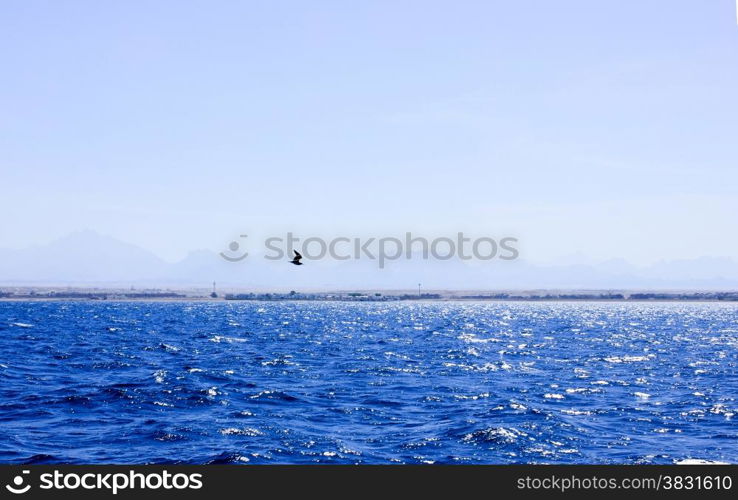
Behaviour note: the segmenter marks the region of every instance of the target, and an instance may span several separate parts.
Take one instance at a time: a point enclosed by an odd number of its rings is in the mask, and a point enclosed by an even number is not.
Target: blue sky
[[[173,261],[198,248],[219,249],[242,232],[263,236],[288,230],[304,234],[391,235],[411,231],[432,237],[462,230],[475,235],[519,236],[522,257],[550,262],[573,254],[584,260],[623,257],[637,264],[663,259],[738,255],[735,215],[738,211],[738,31],[734,1],[538,1],[196,2],[3,1],[0,7],[0,211],[0,247],[21,248],[88,228],[134,243]]]

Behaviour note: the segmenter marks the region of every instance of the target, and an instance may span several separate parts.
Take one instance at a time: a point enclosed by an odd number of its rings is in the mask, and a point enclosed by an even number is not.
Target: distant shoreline
[[[554,289],[503,290],[381,290],[373,289],[302,291],[250,291],[227,289],[185,287],[169,289],[155,288],[78,287],[46,286],[30,287],[26,286],[0,287],[0,302],[35,301],[99,301],[136,302],[266,302],[280,301],[299,302],[408,302],[429,301],[452,302],[464,301],[485,302],[614,302],[622,303],[635,302],[727,302],[738,303],[738,290],[599,290],[583,289],[574,290]]]
[[[370,303],[467,302],[516,302],[539,303],[589,303],[593,302],[612,303],[722,303],[738,304],[738,299],[700,298],[696,297],[682,298],[625,298],[619,299],[586,297],[572,298],[514,297],[508,298],[448,297],[428,298],[422,297],[414,299],[389,297],[383,300],[368,298],[346,298],[338,297],[309,299],[281,297],[274,298],[232,299],[190,296],[183,297],[143,297],[139,298],[123,297],[89,298],[71,297],[0,297],[0,303],[59,302],[86,302],[107,303],[136,302],[143,303],[150,302],[171,303],[196,302],[200,303],[285,302],[339,302]]]

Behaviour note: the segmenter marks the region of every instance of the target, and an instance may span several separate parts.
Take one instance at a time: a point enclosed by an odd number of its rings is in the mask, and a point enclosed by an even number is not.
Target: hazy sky
[[[16,248],[43,243],[87,227],[146,248],[174,260],[197,248],[219,249],[240,233],[265,235],[290,229],[301,234],[391,235],[409,230],[432,237],[462,230],[479,235],[519,236],[522,257],[549,262],[571,253],[594,259],[623,257],[635,263],[703,255],[738,256],[738,32],[734,0],[526,1],[239,1],[2,1],[0,7],[0,247]]]

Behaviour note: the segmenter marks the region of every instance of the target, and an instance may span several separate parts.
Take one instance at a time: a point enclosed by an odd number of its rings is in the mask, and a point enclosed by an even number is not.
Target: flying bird
[[[298,251],[294,250],[293,251],[295,255],[294,257],[290,262],[291,264],[298,265],[304,265],[300,261],[302,258],[302,256]]]

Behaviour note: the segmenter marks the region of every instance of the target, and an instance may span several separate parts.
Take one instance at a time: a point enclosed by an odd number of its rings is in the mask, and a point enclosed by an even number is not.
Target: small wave
[[[186,436],[179,434],[162,431],[157,431],[152,434],[152,438],[158,441],[169,442],[174,441],[178,441],[187,440]]]
[[[479,338],[474,334],[467,333],[459,336],[458,338],[463,341],[469,343],[476,343],[483,344],[493,342],[501,342],[501,340],[493,338]]]
[[[718,415],[724,415],[728,419],[734,416],[735,412],[729,409],[722,403],[718,403],[711,407],[709,410],[710,413]]]
[[[513,367],[507,363],[501,361],[499,362],[489,362],[482,364],[468,364],[447,362],[443,363],[443,366],[449,368],[457,368],[465,371],[486,372],[492,372],[501,370],[508,371]]]
[[[230,464],[245,463],[250,461],[249,457],[236,453],[231,453],[225,452],[205,462],[205,464],[210,465],[221,465]]]
[[[515,428],[495,427],[475,431],[467,434],[462,437],[462,441],[480,443],[487,442],[511,444],[515,442],[520,437],[525,435],[525,433]]]
[[[486,392],[487,393],[483,393],[476,395],[469,395],[471,396],[463,395],[455,395],[454,398],[458,400],[476,400],[480,399],[489,398],[490,397],[490,393]]]
[[[92,399],[86,396],[75,395],[71,395],[63,398],[63,404],[67,404],[85,406],[92,404]]]
[[[613,356],[602,358],[606,361],[612,363],[626,363],[641,362],[648,361],[656,357],[654,354],[650,354],[646,356],[621,356],[623,357]]]
[[[590,415],[594,414],[590,411],[583,410],[569,409],[564,409],[566,410],[561,410],[561,413],[567,415],[577,416],[586,415]]]
[[[21,463],[25,465],[50,464],[63,462],[64,461],[54,455],[46,454],[37,454],[22,460]]]
[[[264,433],[254,428],[239,428],[231,427],[219,430],[220,434],[225,435],[232,435],[247,436],[252,437],[263,436]]]
[[[219,343],[225,342],[226,343],[247,342],[247,339],[233,337],[219,336],[217,335],[209,339],[210,342]]]
[[[567,388],[565,391],[566,393],[573,394],[589,392],[593,391],[592,390],[587,388]]]
[[[249,397],[252,399],[263,399],[278,400],[294,402],[292,401],[298,401],[298,398],[295,397],[281,391],[273,391],[268,390],[262,391]]]
[[[555,393],[546,393],[545,395],[544,393],[544,398],[549,399],[553,399],[560,400],[565,398],[565,396],[561,394]]]
[[[293,365],[294,363],[288,360],[288,356],[284,356],[286,357],[261,362],[262,367],[263,366],[286,366]]]
[[[18,322],[14,322],[10,324],[12,325],[11,326],[22,328],[33,328],[34,326],[35,325],[26,323]]]

